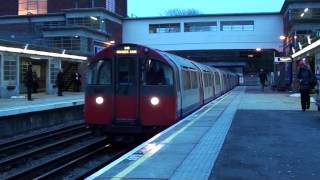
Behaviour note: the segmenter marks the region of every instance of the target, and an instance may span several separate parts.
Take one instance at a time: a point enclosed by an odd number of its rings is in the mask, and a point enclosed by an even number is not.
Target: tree
[[[181,16],[192,15],[196,15],[201,14],[200,11],[199,11],[195,9],[180,9],[176,8],[174,9],[170,9],[166,11],[165,10],[164,16]]]

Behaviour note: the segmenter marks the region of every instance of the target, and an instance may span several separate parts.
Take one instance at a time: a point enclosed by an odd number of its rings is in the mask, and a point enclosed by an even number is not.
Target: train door
[[[115,83],[116,81],[115,88],[115,123],[117,123],[129,125],[137,123],[139,102],[138,89],[139,87],[138,58],[134,57],[117,57],[115,60]]]

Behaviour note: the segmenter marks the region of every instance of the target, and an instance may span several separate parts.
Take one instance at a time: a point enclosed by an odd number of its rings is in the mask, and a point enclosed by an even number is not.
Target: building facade
[[[128,43],[136,43],[143,44],[158,49],[171,52],[208,65],[218,67],[249,76],[257,73],[260,68],[264,68],[269,72],[273,71],[273,60],[275,55],[282,51],[282,42],[279,38],[283,33],[283,21],[280,13],[252,13],[250,14],[220,14],[204,15],[165,17],[136,18],[124,19],[123,24],[123,42]]]
[[[62,1],[52,0],[10,0],[0,6],[0,47],[9,48],[13,46],[21,49],[33,47],[39,47],[44,48],[43,52],[56,52],[59,54],[67,54],[88,57],[92,56],[104,48],[112,45],[116,43],[122,43],[122,19],[127,15],[127,0],[66,0]],[[73,58],[66,58],[47,56],[35,55],[22,52],[20,53],[3,51],[0,49],[0,97],[8,97],[25,93],[26,90],[23,84],[23,79],[27,65],[32,63],[40,82],[40,92],[53,93],[56,91],[55,82],[54,78],[58,69],[64,69],[64,78],[66,85],[66,90],[72,90],[72,78],[73,74],[86,65],[87,61],[78,60]]]

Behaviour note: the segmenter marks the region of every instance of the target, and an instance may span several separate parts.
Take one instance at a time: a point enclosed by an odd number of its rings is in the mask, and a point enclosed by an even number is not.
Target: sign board
[[[274,62],[287,62],[293,60],[289,57],[274,57]]]

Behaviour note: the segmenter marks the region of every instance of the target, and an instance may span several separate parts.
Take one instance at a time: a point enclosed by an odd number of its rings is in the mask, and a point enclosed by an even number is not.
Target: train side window
[[[191,74],[190,78],[191,76],[191,89],[195,89],[198,88],[197,72],[196,71],[193,71],[189,74]]]
[[[173,85],[173,72],[169,65],[157,60],[150,59],[146,61],[145,74],[144,72],[145,79],[144,77],[145,81],[144,84],[147,85]]]
[[[100,66],[98,80],[98,84],[104,85],[109,84],[111,84],[111,61],[104,61],[104,63]]]
[[[183,82],[184,91],[185,90],[191,89],[190,74],[189,71],[185,70],[182,70],[183,80],[184,84]]]

